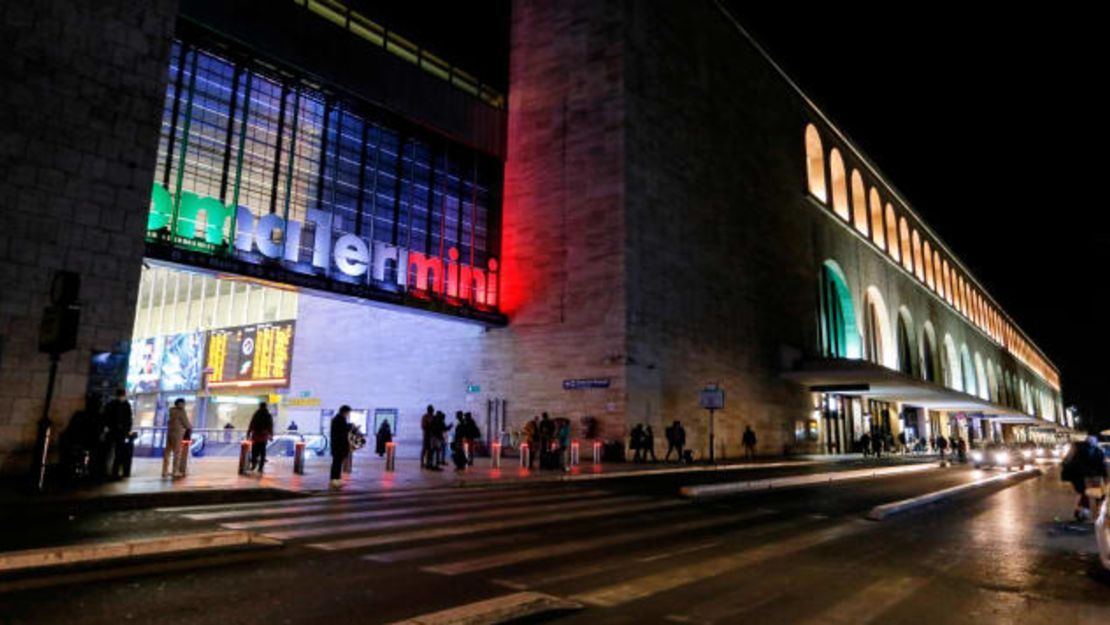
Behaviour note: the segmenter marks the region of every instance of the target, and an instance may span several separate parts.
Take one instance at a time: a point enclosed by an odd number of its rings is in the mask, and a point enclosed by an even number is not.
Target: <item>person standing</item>
[[[877,459],[881,459],[883,446],[883,438],[881,432],[875,432],[871,438],[871,449]]]
[[[752,460],[755,456],[755,450],[757,442],[756,435],[749,425],[746,428],[742,436],[742,445],[744,449],[745,459]]]
[[[181,477],[185,474],[181,471],[182,459],[182,442],[192,427],[185,409],[185,398],[176,398],[167,418],[167,430],[163,458],[162,477],[168,477],[170,473],[170,460],[172,455],[172,477]]]
[[[339,489],[342,485],[341,477],[343,464],[350,452],[350,445],[349,436],[351,428],[348,419],[351,408],[347,405],[342,405],[331,421],[329,433],[332,458],[329,487],[333,489]]]
[[[253,415],[248,427],[247,437],[252,441],[250,470],[263,473],[266,456],[266,448],[273,436],[274,423],[272,415],[268,410],[266,402],[260,402],[257,410]]]
[[[430,404],[427,407],[426,412],[422,415],[421,420],[422,445],[421,452],[421,467],[429,469],[435,469],[433,462],[431,428],[435,413],[434,406]]]
[[[939,435],[937,439],[937,446],[938,452],[940,456],[940,462],[942,466],[947,465],[946,454],[949,445],[947,439],[943,435]]]
[[[629,445],[633,452],[633,457],[632,462],[639,463],[643,461],[643,452],[644,432],[642,424],[637,424],[632,429],[630,433]]]
[[[537,450],[540,455],[540,465],[541,469],[546,468],[551,468],[553,464],[550,459],[552,455],[552,445],[556,431],[554,422],[550,418],[547,412],[543,412],[537,429],[539,438]],[[545,467],[545,459],[547,467]]]
[[[379,457],[384,456],[387,444],[392,442],[392,433],[390,424],[388,420],[383,420],[376,433],[375,452]]]
[[[464,417],[465,441],[467,445],[467,460],[468,466],[473,465],[473,458],[476,450],[476,446],[481,437],[481,432],[477,423],[470,412],[465,412]]]
[[[130,475],[131,455],[132,448],[130,439],[133,423],[133,418],[131,406],[126,397],[126,391],[122,388],[118,388],[113,399],[107,403],[104,410],[106,423],[109,430],[109,441],[113,447],[111,468],[109,474],[109,479],[119,479]]]
[[[642,456],[645,463],[649,454],[650,454],[652,463],[658,463],[657,458],[654,452],[654,433],[652,425],[646,425],[644,429],[643,441],[642,442],[643,452]]]
[[[539,426],[540,420],[538,416],[534,416],[532,420],[526,423],[523,429],[523,440],[526,444],[529,452],[528,463],[528,468],[530,471],[535,461],[538,450],[539,432]]]

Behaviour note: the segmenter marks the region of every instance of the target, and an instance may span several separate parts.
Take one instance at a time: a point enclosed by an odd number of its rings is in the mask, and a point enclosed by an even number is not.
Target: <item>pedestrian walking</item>
[[[756,435],[749,425],[746,428],[742,436],[742,443],[744,450],[745,457],[748,461],[754,459],[757,440]]]
[[[446,457],[448,432],[453,429],[453,425],[446,424],[446,415],[441,411],[436,411],[433,417],[431,430],[432,442],[433,470],[441,470],[441,467],[447,464]]]
[[[881,459],[883,447],[883,439],[880,433],[876,432],[871,438],[871,447],[872,451],[877,459]]]
[[[162,477],[170,476],[170,462],[172,456],[172,477],[182,477],[184,474],[182,470],[183,459],[182,441],[187,438],[187,434],[191,433],[192,426],[186,411],[184,398],[177,398],[168,413],[165,446],[163,456]]]
[[[569,470],[569,462],[567,459],[567,454],[570,447],[570,423],[569,419],[559,418],[556,431],[556,442],[558,447],[559,459],[560,464],[564,471]]]
[[[946,454],[949,446],[949,442],[943,435],[937,436],[937,447],[940,458],[940,462],[942,466],[947,464]]]
[[[104,411],[105,420],[108,430],[109,442],[112,447],[111,454],[112,458],[109,478],[115,480],[130,475],[131,455],[133,448],[131,438],[131,433],[133,425],[133,416],[131,406],[126,397],[126,391],[122,388],[118,388],[113,399],[106,404]]]
[[[351,429],[348,419],[351,408],[347,405],[342,405],[330,423],[330,445],[332,457],[329,486],[333,489],[339,489],[342,485],[341,477],[343,464],[350,452],[350,445],[349,436]]]
[[[636,424],[630,432],[629,441],[629,446],[633,453],[632,461],[635,463],[639,463],[643,461],[643,441],[644,433],[642,424]]]
[[[375,452],[381,458],[385,453],[387,444],[392,441],[392,433],[390,424],[388,420],[383,420],[376,433]]]
[[[1096,436],[1089,436],[1085,440],[1072,444],[1062,463],[1061,480],[1070,483],[1079,496],[1073,512],[1074,517],[1077,522],[1089,521],[1093,515],[1093,504],[1105,497],[1105,483],[1107,476],[1104,453],[1099,446]]]
[[[644,461],[647,462],[647,457],[650,453],[652,463],[657,463],[657,459],[654,450],[654,432],[651,425],[646,425],[644,428],[643,445],[642,443],[643,451],[642,456]]]
[[[257,470],[259,474],[263,473],[266,460],[266,449],[273,436],[274,423],[272,415],[268,410],[266,402],[260,402],[258,408],[254,413],[248,426],[247,438],[252,442],[251,453],[250,471]]]
[[[478,442],[481,437],[481,432],[477,423],[470,412],[465,412],[463,424],[465,433],[464,440],[466,444],[467,454],[467,462],[468,466],[473,464],[473,458]]]
[[[670,427],[665,428],[665,437],[668,446],[665,455],[664,461],[668,463],[672,451],[676,452],[676,462],[682,462],[683,456],[683,448],[685,444],[685,433],[679,421],[675,420]]]
[[[899,433],[897,438],[898,444],[898,451],[903,454],[906,452],[908,443],[906,433],[903,431]]]
[[[555,464],[552,460],[552,444],[554,440],[556,431],[555,423],[551,419],[547,412],[542,412],[538,427],[538,449],[540,456],[540,468],[554,468]]]
[[[859,445],[862,451],[864,458],[870,457],[871,453],[871,436],[865,431],[861,436],[859,440]]]

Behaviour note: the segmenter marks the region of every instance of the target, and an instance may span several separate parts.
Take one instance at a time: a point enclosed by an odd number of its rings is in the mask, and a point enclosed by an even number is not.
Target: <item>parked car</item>
[[[1022,469],[1026,461],[1022,454],[1022,450],[997,443],[991,443],[984,447],[971,450],[971,459],[975,468],[989,468]]]

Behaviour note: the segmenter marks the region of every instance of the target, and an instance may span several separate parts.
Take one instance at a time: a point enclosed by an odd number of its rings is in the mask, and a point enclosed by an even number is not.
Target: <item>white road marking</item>
[[[858,590],[842,600],[835,603],[819,613],[811,615],[804,621],[804,625],[860,625],[881,619],[884,613],[923,588],[929,582],[929,578],[893,578],[885,577]]]
[[[606,512],[618,513],[622,508],[611,510],[612,506],[645,501],[645,496],[624,496],[595,501],[561,502],[537,506],[522,505],[518,510],[507,511],[499,509],[441,515],[431,515],[414,518],[363,522],[284,530],[264,533],[263,535],[282,540],[411,527],[428,524],[447,524],[489,518],[517,517],[537,513],[590,507],[607,506]]]
[[[705,550],[721,545],[721,541],[714,541],[712,542],[704,543],[685,548],[636,559],[637,562],[644,563],[648,563],[660,560]]]
[[[340,520],[373,519],[397,517],[414,514],[426,514],[458,510],[477,509],[490,510],[490,503],[499,508],[514,505],[530,505],[538,502],[542,502],[590,499],[607,495],[604,491],[591,493],[577,493],[570,499],[566,493],[558,493],[532,496],[519,500],[511,499],[503,501],[499,499],[492,502],[486,502],[479,500],[470,500],[446,504],[395,508],[379,508],[364,510],[360,507],[352,509],[346,508],[329,508],[324,514],[283,516],[281,517],[220,524],[227,529],[256,529],[294,525],[300,526]]]
[[[463,542],[430,545],[370,554],[361,557],[365,560],[379,562],[396,562],[435,557],[476,549],[482,549],[534,540],[538,538],[533,534],[510,534],[512,535],[495,536],[478,539],[469,539]]]
[[[771,559],[787,556],[813,547],[858,533],[872,526],[863,521],[853,521],[838,524],[831,527],[747,549],[740,552],[644,576],[579,594],[572,598],[587,604],[604,607],[612,607],[638,600]]]
[[[762,516],[757,512],[753,511],[722,517],[712,517],[671,525],[665,525],[637,531],[616,533],[596,538],[542,545],[535,547],[513,551],[507,551],[485,556],[421,568],[425,571],[446,575],[455,575],[492,569],[533,560],[538,560],[643,540],[663,537],[684,532],[726,525]]]
[[[450,525],[434,527],[406,532],[359,537],[309,544],[313,548],[332,551],[362,548],[441,538],[490,531],[500,531],[517,528],[620,514],[629,514],[649,510],[658,510],[687,504],[679,499],[666,501],[648,501],[615,509],[608,506],[599,506],[595,504],[593,508],[581,511],[560,513],[465,525]]]
[[[553,596],[534,592],[519,592],[419,616],[397,622],[391,625],[491,625],[499,623],[514,622],[526,617],[532,617],[549,612],[575,610],[582,608],[580,604]]]

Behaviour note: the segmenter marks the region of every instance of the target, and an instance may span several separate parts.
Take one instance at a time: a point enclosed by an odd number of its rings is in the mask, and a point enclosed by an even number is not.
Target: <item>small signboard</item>
[[[467,387],[467,394],[473,394],[478,393],[482,390],[479,384],[469,384]]]
[[[724,404],[724,391],[716,384],[709,384],[699,392],[699,406],[704,409],[715,410],[722,409]]]
[[[611,378],[585,378],[583,379],[569,379],[562,381],[563,390],[574,390],[591,389],[610,388]]]

